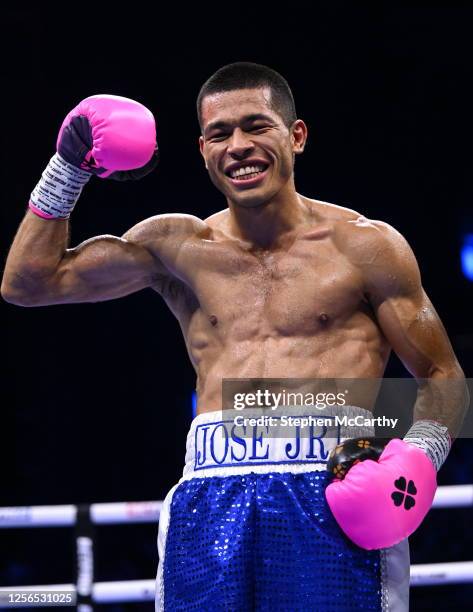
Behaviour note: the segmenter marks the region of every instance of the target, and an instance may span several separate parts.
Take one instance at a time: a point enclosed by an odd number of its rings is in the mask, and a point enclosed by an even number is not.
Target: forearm
[[[57,272],[61,261],[69,245],[69,223],[67,219],[45,220],[28,210],[20,225],[8,255],[2,280],[1,291],[5,300],[18,302],[34,300],[38,293],[44,291],[44,287]]]
[[[68,219],[85,185],[92,175],[68,163],[56,154],[49,161],[29,199],[29,209],[18,231],[10,251],[2,284],[2,294],[5,299],[21,305],[32,305],[45,294],[57,273],[61,261],[67,248],[68,238]]]
[[[452,440],[458,436],[470,401],[468,389],[463,372],[457,364],[448,369],[434,369],[428,378],[418,379],[419,385],[416,401],[414,407],[414,421],[425,420],[435,421],[447,427]]]
[[[427,379],[418,379],[419,388],[414,409],[414,423],[403,440],[423,450],[429,457],[438,471],[448,456],[453,441],[459,434],[469,403],[469,393],[463,373],[460,367],[457,363],[450,368],[435,368]]]

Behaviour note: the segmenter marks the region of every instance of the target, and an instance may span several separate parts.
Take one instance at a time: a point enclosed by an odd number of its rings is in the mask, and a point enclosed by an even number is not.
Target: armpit
[[[198,301],[191,289],[182,281],[168,274],[157,274],[153,276],[151,287],[162,296],[168,305],[173,311],[177,309],[184,309],[188,311],[194,311],[198,306]]]

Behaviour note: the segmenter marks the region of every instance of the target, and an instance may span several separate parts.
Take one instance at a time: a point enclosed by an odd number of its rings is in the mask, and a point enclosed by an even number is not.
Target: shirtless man
[[[1,289],[4,299],[17,305],[30,306],[111,300],[150,286],[159,292],[179,321],[197,377],[198,413],[190,432],[183,480],[167,495],[160,519],[160,562],[157,605],[167,610],[407,610],[409,563],[406,537],[416,528],[429,508],[435,489],[435,473],[448,454],[458,406],[451,406],[449,420],[417,404],[411,436],[388,443],[378,463],[364,462],[353,468],[364,491],[378,474],[359,472],[366,463],[388,472],[383,500],[378,489],[363,507],[350,487],[350,471],[327,503],[324,493],[327,485],[326,457],[311,455],[291,463],[279,441],[254,438],[251,444],[232,432],[216,437],[215,424],[222,426],[221,393],[223,378],[382,378],[391,349],[395,351],[412,375],[419,379],[460,380],[464,377],[445,331],[422,286],[416,260],[404,237],[386,223],[369,220],[353,210],[301,196],[294,187],[294,157],[304,151],[308,128],[296,115],[290,87],[278,73],[257,64],[239,63],[223,67],[204,84],[199,95],[200,149],[212,183],[225,195],[227,207],[203,221],[190,214],[160,214],[138,223],[121,237],[99,236],[69,249],[68,218],[81,189],[92,173],[102,176],[144,166],[149,169],[153,146],[148,111],[130,106],[140,128],[133,128],[137,142],[126,142],[114,157],[117,138],[98,145],[97,114],[106,113],[110,133],[129,134],[131,124],[114,123],[109,107],[126,99],[107,100],[103,111],[100,96],[67,117],[58,140],[59,159],[33,192],[29,208],[9,252]],[[392,504],[391,468],[388,449],[397,442],[389,455],[399,459],[407,479],[416,479],[419,514],[393,534],[387,524],[396,522],[384,504]],[[385,514],[387,536],[355,533],[350,524],[375,525],[369,508]],[[66,190],[52,195],[54,174]],[[78,133],[87,146],[70,151]],[[204,451],[209,463],[200,468]]]

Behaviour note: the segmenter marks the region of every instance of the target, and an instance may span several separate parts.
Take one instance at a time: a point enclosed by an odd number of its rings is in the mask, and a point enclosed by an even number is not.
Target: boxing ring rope
[[[76,524],[78,506],[72,505],[60,505],[44,506],[8,507],[0,507],[0,528],[33,527],[53,527],[72,526]],[[163,501],[146,501],[142,502],[96,503],[89,505],[91,522],[97,524],[148,523],[158,521]]]
[[[145,501],[139,502],[95,503],[88,506],[62,505],[46,506],[0,507],[0,529],[20,528],[76,526],[79,520],[79,515],[86,511],[89,522],[95,525],[145,523],[157,523],[162,506],[163,501]],[[102,582],[90,583],[90,599],[95,603],[139,602],[155,600],[155,579],[145,580]],[[473,561],[411,565],[411,586],[425,586],[466,583],[473,583]],[[473,485],[440,486],[437,490],[433,505],[435,509],[473,506]],[[66,591],[77,594],[76,585],[71,584],[0,587],[0,593],[18,591]],[[85,542],[88,538],[81,537],[77,539]],[[1,607],[11,607],[4,603]]]
[[[94,583],[92,593],[92,597],[95,604],[144,602],[155,600],[155,579],[139,580],[122,581],[102,582]],[[76,593],[76,585],[70,584],[45,585],[6,587],[0,587],[0,594],[4,592],[19,591],[23,592],[28,591],[35,592],[42,591],[69,592]],[[5,608],[10,606],[3,604],[0,608]],[[10,607],[19,607],[17,604]],[[29,606],[34,605],[30,603]]]
[[[0,528],[73,526],[76,522],[77,506],[73,505],[57,505],[49,506],[6,507],[0,507]],[[137,502],[94,503],[90,505],[90,516],[93,524],[116,524],[158,522],[163,501],[144,501]],[[473,507],[473,485],[454,485],[438,487],[433,504],[433,508]]]

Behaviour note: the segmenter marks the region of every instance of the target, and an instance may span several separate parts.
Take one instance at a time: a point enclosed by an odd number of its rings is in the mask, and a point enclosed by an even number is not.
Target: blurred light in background
[[[462,270],[465,277],[471,281],[473,281],[473,234],[465,234],[463,244],[461,250],[461,258]]]

